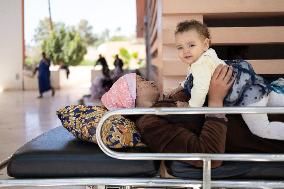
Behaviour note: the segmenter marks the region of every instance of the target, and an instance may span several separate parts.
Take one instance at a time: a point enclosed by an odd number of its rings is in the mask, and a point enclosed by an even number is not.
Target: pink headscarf
[[[103,105],[109,110],[114,110],[124,108],[134,108],[135,106],[136,92],[136,75],[135,73],[131,73],[123,76],[118,79],[113,85],[108,92],[107,92],[102,96],[101,100]]]

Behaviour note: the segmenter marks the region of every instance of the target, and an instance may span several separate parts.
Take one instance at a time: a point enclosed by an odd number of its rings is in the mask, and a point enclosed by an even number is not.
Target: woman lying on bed
[[[152,151],[156,152],[175,153],[222,153],[226,152],[235,153],[284,153],[284,141],[280,141],[261,138],[252,134],[242,119],[241,115],[224,115],[220,114],[214,115],[170,115],[166,116],[150,115],[143,115],[136,120],[136,125],[140,131],[144,141]],[[135,75],[128,75],[119,79],[113,86],[109,92],[102,97],[103,104],[110,110],[121,108],[146,107],[176,107],[175,101],[182,101],[187,102],[188,98],[181,92],[174,96],[172,100],[154,102],[158,99],[158,91],[156,87],[152,82],[144,80]],[[215,71],[211,80],[208,96],[208,107],[223,107],[223,100],[227,93],[230,87],[230,80],[232,73],[227,66],[219,66]],[[270,115],[269,118],[273,121],[284,121],[283,115]],[[202,161],[185,161],[197,167],[202,167]],[[212,161],[212,167],[217,167],[221,165],[221,161]]]

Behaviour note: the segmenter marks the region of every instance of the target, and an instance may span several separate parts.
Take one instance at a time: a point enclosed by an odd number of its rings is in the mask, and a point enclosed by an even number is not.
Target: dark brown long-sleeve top
[[[166,116],[146,115],[137,120],[136,124],[141,133],[144,140],[151,150],[155,152],[176,153],[224,153],[225,151],[226,134],[227,128],[227,123],[224,119],[220,118],[210,117],[204,118],[204,115],[172,115]],[[200,167],[202,166],[202,161],[185,161],[195,166]],[[219,161],[212,162],[212,167],[220,166],[221,162]],[[174,106],[171,104],[162,104],[165,106]]]
[[[227,123],[223,118],[206,117],[205,119],[203,115],[170,115],[166,116],[144,115],[137,120],[136,124],[141,133],[144,140],[151,150],[155,152],[168,153],[222,153],[226,152],[235,153],[284,153],[284,141],[280,141],[261,138],[252,134],[242,119],[240,115],[231,115],[227,116],[229,121]],[[202,167],[202,161],[185,161],[197,167]],[[274,116],[270,116],[271,120],[284,121],[283,116],[276,115]],[[222,164],[220,161],[212,161],[212,167],[216,167]],[[165,103],[162,106],[173,106],[173,104]]]

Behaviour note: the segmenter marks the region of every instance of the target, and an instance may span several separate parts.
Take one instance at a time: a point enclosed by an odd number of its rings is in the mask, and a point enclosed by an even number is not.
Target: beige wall
[[[136,22],[137,22],[136,25],[136,37],[139,38],[143,38],[144,36],[144,23],[145,7],[145,0],[136,0],[136,16],[137,14],[136,19],[137,17]]]
[[[212,44],[219,47],[235,45],[249,45],[247,46],[284,44],[284,26],[280,25],[275,25],[266,23],[267,19],[284,19],[284,0],[230,0],[180,0],[176,1],[172,0],[154,0],[151,5],[152,18],[151,23],[154,23],[151,29],[151,43],[152,63],[159,68],[160,78],[160,84],[164,92],[178,85],[179,81],[184,78],[186,74],[187,66],[180,62],[176,54],[176,50],[174,42],[174,30],[179,21],[195,19],[206,23],[206,19],[214,22],[224,19],[231,20],[244,19],[240,22],[245,23],[247,19],[262,20],[261,24],[255,25],[247,23],[247,26],[239,26],[235,25],[227,26],[209,26],[212,38]],[[248,59],[258,74],[284,74],[284,59],[269,56],[275,52],[265,52],[268,58]],[[269,50],[273,51],[277,49],[271,47]]]
[[[22,67],[23,63],[22,42],[22,0],[0,0],[0,23],[1,27],[0,32],[0,88],[5,90],[12,89],[22,89]]]

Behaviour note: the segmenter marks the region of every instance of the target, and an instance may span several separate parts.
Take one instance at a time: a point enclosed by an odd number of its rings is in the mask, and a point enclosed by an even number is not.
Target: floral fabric
[[[101,118],[107,110],[105,108],[98,106],[72,105],[59,109],[57,112],[57,114],[62,123],[63,126],[77,138],[86,141],[90,142],[97,143],[96,134],[96,128]],[[137,130],[134,123],[120,115],[115,115],[106,120],[103,126],[102,131],[102,137],[103,141],[108,147],[113,148],[124,148],[129,147],[144,146],[141,140],[141,135]]]

